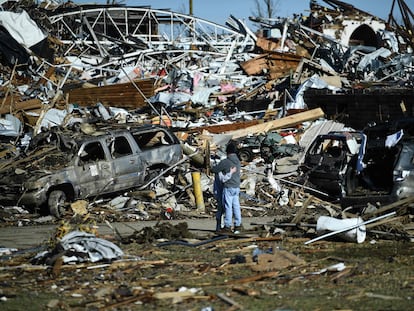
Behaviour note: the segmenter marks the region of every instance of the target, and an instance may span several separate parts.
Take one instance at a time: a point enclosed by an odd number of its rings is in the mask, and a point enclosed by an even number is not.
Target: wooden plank
[[[67,91],[69,103],[76,103],[82,106],[89,106],[94,105],[99,102],[103,103],[105,105],[109,105],[117,107],[136,109],[137,108],[142,108],[148,104],[142,94],[147,98],[148,98],[154,95],[154,83],[152,79],[147,79],[143,80],[139,80],[134,82],[138,87],[141,92],[138,91],[135,86],[131,83],[114,84],[98,87],[78,88]]]
[[[177,292],[179,291],[166,292],[159,292],[154,294],[154,298],[162,300],[163,299],[180,298],[186,298],[190,297],[195,296],[195,293],[189,290],[187,290],[185,291]]]
[[[294,126],[302,123],[306,121],[311,121],[315,120],[324,116],[324,113],[321,108],[316,108],[311,110],[310,110],[287,116],[283,118],[278,119],[255,125],[243,129],[227,132],[225,133],[233,136],[231,137],[234,139],[246,136],[250,134],[256,134],[265,133],[271,130]]]
[[[13,113],[17,111],[23,110],[27,110],[40,109],[42,105],[42,103],[39,99],[35,98],[36,99],[29,99],[31,100],[17,102],[15,101],[6,101],[2,108],[1,106],[0,109],[0,114]]]
[[[265,54],[253,58],[247,61],[241,63],[240,65],[247,75],[255,75],[259,74],[263,72],[264,71],[262,70],[267,68],[267,54]]]
[[[324,73],[329,76],[337,76],[338,74],[337,72],[333,71],[328,68],[324,67],[317,63],[305,58],[302,58],[300,62],[297,66],[295,72],[293,76],[293,81],[296,83],[300,83],[302,74],[303,73],[303,69],[305,66],[310,67],[315,70],[319,70],[320,72]]]
[[[279,49],[280,49],[280,44],[279,42],[275,42],[268,39],[262,37],[258,37],[256,42],[256,46],[259,47],[265,51],[273,51]]]
[[[414,197],[409,197],[402,199],[382,207],[378,209],[373,212],[365,214],[362,218],[365,220],[365,219],[369,219],[375,216],[391,210],[398,209],[410,204],[414,202]]]
[[[243,129],[250,126],[254,125],[259,124],[259,120],[252,120],[248,121],[238,122],[228,124],[214,125],[204,126],[193,128],[186,130],[186,132],[197,132],[201,133],[205,130],[209,132],[210,133],[216,134],[223,133],[223,132],[236,130]]]
[[[302,206],[297,213],[291,222],[297,225],[299,224],[302,218],[304,213],[313,199],[313,196],[309,196],[304,202]]]
[[[236,310],[238,309],[242,310],[243,308],[244,307],[229,297],[222,293],[218,293],[217,296],[219,298],[231,306],[232,306],[232,310]]]
[[[279,272],[277,271],[272,271],[268,272],[252,276],[242,278],[238,278],[233,280],[228,281],[224,284],[236,284],[249,283],[258,281],[269,278],[273,278],[279,276]]]
[[[291,70],[295,70],[301,61],[302,57],[294,54],[275,52],[270,52],[255,57],[247,61],[241,63],[240,65],[245,72],[249,75],[254,75],[263,74],[264,69],[265,70],[272,72],[275,77],[277,72],[280,77],[282,74],[285,74]]]

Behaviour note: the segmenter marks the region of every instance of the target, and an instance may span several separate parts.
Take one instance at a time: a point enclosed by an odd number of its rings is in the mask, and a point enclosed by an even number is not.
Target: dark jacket
[[[239,159],[236,154],[232,153],[227,155],[227,158],[222,160],[216,165],[211,168],[212,173],[218,173],[220,172],[227,173],[230,171],[231,167],[237,167],[237,172],[233,173],[230,179],[224,183],[224,187],[227,188],[239,188],[240,186],[240,174],[241,164]]]

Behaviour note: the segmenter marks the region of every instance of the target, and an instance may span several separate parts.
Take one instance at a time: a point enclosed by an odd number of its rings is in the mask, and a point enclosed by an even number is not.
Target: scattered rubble
[[[16,296],[17,279],[7,280],[15,272],[33,279],[43,292],[51,287],[58,298],[48,301],[48,308],[116,309],[131,305],[197,302],[199,306],[212,304],[218,299],[233,309],[242,309],[243,305],[222,287],[248,298],[280,296],[281,289],[266,282],[282,284],[320,280],[329,272],[329,282],[339,282],[351,276],[363,277],[358,263],[342,258],[329,248],[329,257],[312,257],[312,251],[323,255],[323,243],[312,250],[307,244],[329,237],[331,242],[355,232],[351,239],[362,244],[367,236],[374,240],[412,241],[414,236],[412,223],[414,187],[413,144],[414,131],[412,14],[403,0],[396,0],[403,14],[403,25],[397,24],[391,13],[388,22],[338,0],[324,0],[325,5],[310,0],[310,14],[269,20],[251,17],[260,29],[254,33],[241,19],[231,16],[225,26],[180,13],[143,6],[104,5],[49,1],[37,2],[1,1],[0,29],[0,226],[23,226],[56,223],[59,219],[77,225],[123,221],[160,220],[160,224],[125,237],[115,232],[115,244],[84,230],[67,230],[53,241],[54,246],[27,265],[28,257],[21,257],[16,249],[0,248],[3,259],[1,281],[11,285],[0,293],[7,300]],[[242,165],[240,201],[245,222],[251,216],[266,216],[274,218],[272,223],[259,224],[237,236],[198,236],[189,231],[186,220],[193,218],[212,218],[217,207],[213,194],[212,163],[223,158],[226,143],[236,141]],[[197,261],[164,259],[175,248],[184,247],[200,257],[199,251],[220,253],[221,258],[198,257]],[[353,226],[340,226],[330,234],[320,235],[323,219],[336,223],[358,223]],[[348,296],[388,298],[384,294],[358,293],[354,287]],[[63,274],[73,285],[56,281]],[[184,222],[175,227],[164,221],[179,220]],[[258,293],[248,284],[264,284]],[[208,273],[212,275],[207,282],[198,281]],[[70,303],[57,295],[64,291]],[[229,251],[226,243],[239,243]],[[232,278],[230,270],[238,271],[238,278]],[[399,250],[398,260],[403,261],[404,251]],[[173,281],[165,276],[175,270]],[[90,263],[102,260],[106,263],[94,266]],[[408,301],[413,297],[399,297],[392,298]],[[412,281],[408,279],[404,288],[412,287]],[[285,242],[289,250],[276,245]],[[78,257],[66,257],[77,252]]]
[[[210,163],[221,156],[227,141],[234,140],[239,143],[239,155],[244,164],[243,201],[248,214],[255,208],[264,213],[295,201],[295,186],[324,200],[361,208],[367,203],[388,203],[412,195],[411,169],[406,159],[412,148],[409,139],[412,133],[411,123],[400,119],[412,115],[411,100],[398,99],[398,110],[378,104],[381,114],[363,113],[335,105],[352,94],[372,94],[374,89],[411,90],[411,45],[401,28],[339,1],[325,1],[329,7],[310,1],[310,16],[301,15],[269,21],[251,18],[261,29],[254,33],[240,20],[231,15],[225,27],[166,10],[118,5],[85,5],[45,2],[33,6],[6,0],[2,5],[2,32],[17,48],[2,47],[1,127],[2,155],[0,167],[3,177],[1,204],[5,207],[38,208],[49,205],[49,212],[58,217],[64,217],[60,207],[66,201],[89,199],[81,214],[96,213],[100,219],[148,219],[152,217],[179,217],[179,212],[212,212],[215,208],[211,190]],[[50,145],[54,141],[63,152],[74,151],[72,142],[60,134],[70,129],[92,136],[122,127],[130,131],[135,127],[149,124],[169,127],[179,140],[184,158],[168,163],[161,158],[167,153],[158,151],[144,160],[145,182],[120,185],[121,175],[116,167],[113,182],[102,176],[92,183],[95,187],[76,186],[83,177],[65,178],[53,177],[49,187],[40,186],[37,171],[49,172],[59,157]],[[328,137],[334,143],[348,146],[340,162],[328,162]],[[197,205],[191,173],[195,170],[201,172],[202,203]],[[312,92],[331,97],[337,113],[332,115],[332,108],[309,99]],[[386,122],[395,125],[380,133],[367,122]],[[319,137],[324,156],[317,154],[314,137]],[[379,141],[390,141],[398,132],[401,136],[390,145],[378,146]],[[377,166],[384,166],[384,162],[397,164],[378,174]],[[47,146],[42,156],[34,149],[41,143]],[[125,192],[116,198],[105,198],[104,193]],[[12,173],[27,184],[16,183],[8,177]],[[368,117],[360,128],[354,128],[362,116]],[[187,36],[185,31],[192,24],[195,36]],[[144,138],[138,137],[139,150],[143,150]],[[36,199],[24,199],[36,190]],[[386,160],[373,157],[378,154],[388,155]],[[31,178],[36,181],[32,190],[28,182]],[[409,16],[405,16],[404,25],[409,26]],[[81,213],[72,207],[72,216]],[[28,28],[37,36],[27,36]],[[333,134],[344,139],[333,141]],[[20,20],[19,26],[13,25],[13,20]],[[126,18],[130,29],[123,27]],[[192,23],[183,22],[184,16]],[[367,101],[361,107],[371,106]]]

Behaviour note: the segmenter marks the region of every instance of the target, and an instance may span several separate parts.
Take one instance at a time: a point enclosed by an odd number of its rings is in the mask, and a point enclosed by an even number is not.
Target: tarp
[[[324,89],[325,88],[331,90],[338,91],[341,89],[328,84],[317,75],[315,74],[304,82],[299,88],[295,97],[295,100],[287,105],[288,110],[289,109],[302,109],[306,108],[306,104],[303,97],[306,90],[310,88],[320,89]]]
[[[16,137],[20,135],[21,128],[21,124],[20,120],[12,115],[8,114],[7,114],[4,119],[0,119],[0,136],[9,136]]]
[[[16,53],[17,47],[12,48],[7,44],[13,40],[13,44],[17,46],[19,44],[23,47],[32,51],[36,54],[46,59],[51,62],[53,62],[53,51],[48,44],[47,36],[30,17],[26,11],[23,11],[19,13],[4,11],[0,11],[0,26],[4,27],[5,31],[2,31],[12,37],[7,40],[3,40],[3,44],[6,43],[6,54],[3,47],[0,51],[7,55],[11,53],[11,52]],[[20,56],[17,63],[26,63],[27,59]],[[9,63],[13,64],[17,62],[13,60]],[[27,56],[22,52],[18,52],[24,56]]]
[[[3,60],[7,62],[7,64],[12,66],[16,64],[23,64],[27,63],[29,59],[29,55],[26,49],[19,44],[5,29],[5,28],[0,26],[0,54]]]
[[[68,261],[84,261],[83,256],[75,256],[76,253],[84,254],[88,254],[88,260],[92,262],[96,262],[102,260],[112,260],[117,259],[123,256],[123,252],[118,246],[111,242],[103,239],[99,238],[92,234],[80,231],[72,231],[64,236],[61,240],[60,244],[62,248],[66,251],[73,251],[74,256],[67,258]]]
[[[23,11],[21,13],[17,13],[4,11],[0,11],[0,25],[4,27],[13,38],[20,44],[27,48],[36,45],[47,37],[43,32],[37,25],[30,17],[27,12]]]

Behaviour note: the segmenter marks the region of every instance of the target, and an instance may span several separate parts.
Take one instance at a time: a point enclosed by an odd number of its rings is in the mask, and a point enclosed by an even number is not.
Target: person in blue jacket
[[[213,189],[213,193],[215,198],[217,202],[216,223],[216,230],[217,232],[221,230],[222,226],[222,217],[224,213],[223,199],[222,199],[224,183],[231,178],[232,174],[237,171],[237,167],[232,167],[229,173],[225,174],[221,171],[215,174]]]
[[[241,231],[242,227],[242,219],[239,199],[240,189],[240,176],[241,164],[237,154],[237,148],[231,141],[226,147],[226,151],[227,157],[211,168],[211,171],[217,175],[221,172],[224,175],[231,178],[223,182],[222,197],[221,195],[222,201],[221,201],[224,211],[224,228],[217,228],[223,233],[232,233],[233,217],[234,219],[234,232],[236,233]],[[216,220],[218,216],[217,212],[216,216]],[[220,218],[221,220],[221,213]]]

